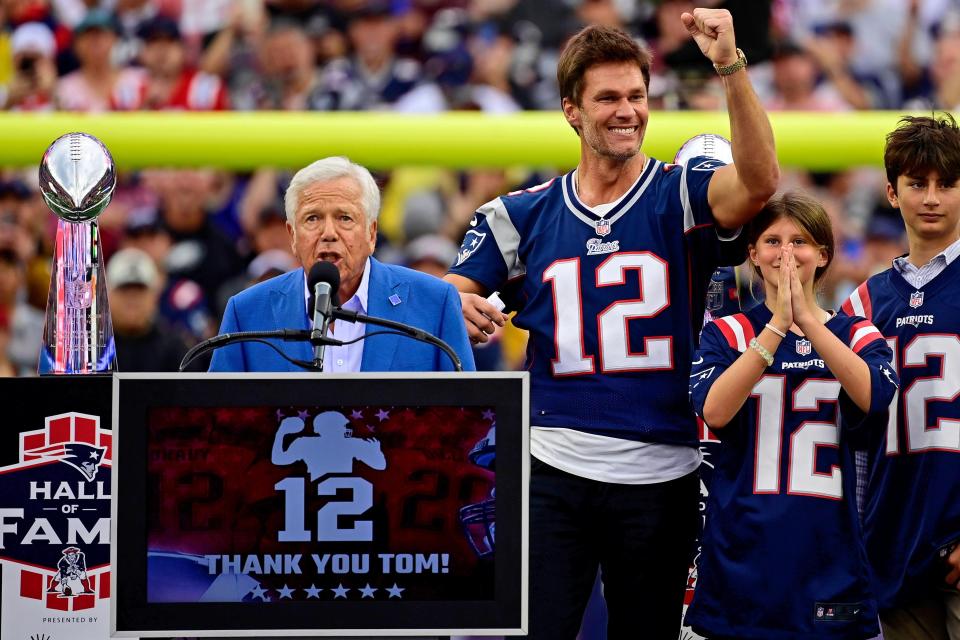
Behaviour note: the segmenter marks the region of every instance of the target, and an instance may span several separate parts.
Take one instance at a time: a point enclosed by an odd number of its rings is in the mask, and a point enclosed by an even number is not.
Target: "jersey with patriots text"
[[[723,164],[709,158],[694,158],[684,166],[665,164],[650,157],[636,183],[601,217],[581,202],[575,193],[573,172],[531,189],[500,197],[481,207],[467,232],[452,273],[472,279],[492,291],[507,287],[516,293],[518,312],[512,322],[530,332],[526,364],[531,373],[531,424],[543,427],[563,427],[621,439],[697,446],[696,422],[685,397],[690,358],[703,316],[707,282],[717,265],[740,263],[746,254],[741,240],[720,241],[706,194],[711,176]]]
[[[935,278],[917,290],[892,268],[874,276],[861,285],[843,305],[844,311],[869,317],[887,339],[894,352],[893,366],[898,370],[902,386],[890,408],[888,427],[871,433],[864,524],[867,550],[876,575],[880,608],[900,606],[925,597],[943,587],[947,569],[945,557],[960,537],[960,334],[960,260],[956,260]]]
[[[877,612],[855,501],[855,474],[850,432],[875,426],[896,390],[896,377],[889,365],[890,351],[879,331],[864,319],[840,314],[827,321],[825,326],[868,364],[871,381],[871,407],[865,414],[850,399],[809,340],[790,331],[774,353],[774,364],[768,367],[737,414],[722,430],[715,431],[721,441],[712,458],[713,468],[695,593],[685,621],[703,636],[770,640],[861,639],[877,635]],[[701,416],[710,389],[723,372],[749,349],[750,340],[760,333],[773,314],[764,304],[745,312],[721,318],[705,325],[690,377],[690,396],[697,414]]]

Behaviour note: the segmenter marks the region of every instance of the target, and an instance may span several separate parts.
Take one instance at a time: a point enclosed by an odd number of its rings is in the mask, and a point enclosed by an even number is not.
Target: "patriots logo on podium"
[[[89,481],[94,480],[108,448],[80,442],[65,442],[24,452],[29,455],[65,463],[78,471]]]
[[[915,291],[910,295],[909,304],[910,308],[916,308],[920,307],[923,303],[924,299],[924,291]]]
[[[810,340],[804,339],[798,339],[796,345],[796,354],[803,356],[810,355],[812,351],[812,344]]]

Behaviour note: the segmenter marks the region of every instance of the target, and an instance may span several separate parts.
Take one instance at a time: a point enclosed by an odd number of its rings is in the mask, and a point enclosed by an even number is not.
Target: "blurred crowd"
[[[682,26],[679,15],[697,5],[729,8],[753,82],[768,110],[841,111],[860,109],[928,110],[960,108],[960,0],[423,0],[1,0],[0,5],[0,103],[9,111],[252,110],[388,110],[412,114],[471,109],[493,114],[559,108],[554,66],[565,39],[586,23],[616,24],[641,39],[655,54],[650,83],[651,109],[724,110],[720,81]],[[170,371],[190,345],[216,333],[227,298],[248,285],[296,267],[285,227],[282,196],[291,172],[266,167],[247,174],[161,168],[121,174],[114,200],[100,218],[120,370]],[[459,242],[476,206],[502,193],[542,182],[570,167],[464,171],[400,167],[377,176],[384,193],[377,258],[441,275],[456,258]],[[36,168],[0,170],[0,375],[34,375],[44,318],[56,221],[37,193]],[[785,168],[783,188],[804,187],[822,200],[833,217],[841,250],[821,295],[834,307],[853,287],[906,250],[902,223],[883,198],[884,177],[879,169],[855,168],[840,173],[816,174]],[[524,337],[514,330],[477,352],[478,368],[501,369],[521,366]]]

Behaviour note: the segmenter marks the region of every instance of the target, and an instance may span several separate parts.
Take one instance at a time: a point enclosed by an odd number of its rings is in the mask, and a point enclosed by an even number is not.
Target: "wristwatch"
[[[730,75],[739,71],[747,66],[747,60],[743,52],[740,48],[736,48],[737,60],[729,65],[722,66],[714,64],[714,68],[719,75],[724,76]]]

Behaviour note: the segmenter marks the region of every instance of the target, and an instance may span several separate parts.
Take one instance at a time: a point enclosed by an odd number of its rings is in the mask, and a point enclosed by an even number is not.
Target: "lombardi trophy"
[[[44,153],[39,172],[40,190],[47,205],[59,219],[53,257],[44,331],[38,370],[39,374],[80,374],[107,373],[115,369],[115,346],[108,304],[103,255],[96,219],[109,203],[116,185],[116,171],[112,156],[100,140],[86,133],[68,133],[55,140]]]

